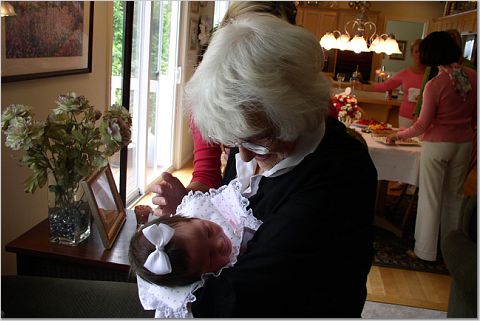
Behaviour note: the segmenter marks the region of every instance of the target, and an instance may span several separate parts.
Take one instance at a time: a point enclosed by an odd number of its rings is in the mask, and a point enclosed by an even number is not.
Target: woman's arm
[[[191,126],[193,135],[194,149],[194,159],[193,163],[194,167],[192,175],[192,179],[190,183],[186,188],[190,190],[200,190],[206,192],[210,188],[219,188],[222,179],[221,172],[221,150],[220,145],[208,143],[204,141],[194,124],[192,121]]]
[[[382,83],[378,83],[374,85],[370,85],[360,84],[358,88],[358,89],[366,91],[377,92],[383,92],[387,91],[392,90],[398,87],[402,84],[402,79],[403,71],[401,71],[386,81]]]
[[[431,124],[436,112],[439,102],[439,95],[437,90],[433,88],[432,83],[430,82],[426,84],[425,89],[423,95],[423,105],[418,119],[412,126],[407,129],[403,131],[398,132],[396,135],[398,139],[405,139],[418,136],[424,133]]]

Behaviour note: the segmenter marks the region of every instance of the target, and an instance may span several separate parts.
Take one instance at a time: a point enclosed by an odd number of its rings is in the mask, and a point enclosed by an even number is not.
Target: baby
[[[185,217],[180,215],[176,215],[171,217],[159,218],[151,222],[135,234],[130,244],[129,258],[132,270],[139,276],[155,284],[167,286],[180,286],[189,284],[200,280],[203,274],[216,272],[228,264],[233,250],[231,241],[225,234],[222,228],[217,224],[209,220]]]
[[[240,252],[245,248],[247,243],[261,224],[247,208],[248,200],[240,195],[240,182],[234,180],[228,185],[220,187],[218,190],[212,189],[207,193],[191,192],[183,199],[174,216],[157,218],[138,230],[130,241],[129,258],[132,271],[136,273],[140,300],[145,309],[155,309],[157,318],[173,317],[180,318],[188,317],[187,303],[195,301],[193,292],[202,286],[209,276],[218,276],[224,268],[234,265]]]

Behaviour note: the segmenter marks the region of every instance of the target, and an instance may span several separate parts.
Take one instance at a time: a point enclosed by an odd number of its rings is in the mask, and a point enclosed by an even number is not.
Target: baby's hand
[[[152,198],[152,203],[159,206],[154,210],[154,215],[158,216],[162,216],[174,214],[178,206],[181,202],[183,198],[187,193],[186,189],[180,181],[179,179],[173,176],[167,172],[162,173],[162,178],[165,180],[159,184],[152,186],[151,192],[158,194]]]

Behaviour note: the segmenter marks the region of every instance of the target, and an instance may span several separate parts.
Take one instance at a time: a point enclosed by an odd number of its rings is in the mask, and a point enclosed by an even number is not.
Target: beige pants
[[[435,261],[437,256],[437,249],[439,230],[439,225],[441,239],[445,238],[448,233],[458,228],[461,206],[463,198],[463,186],[469,163],[472,143],[433,142],[423,141],[422,148],[420,166],[419,189],[419,196],[415,229],[415,253],[419,258],[430,261]]]

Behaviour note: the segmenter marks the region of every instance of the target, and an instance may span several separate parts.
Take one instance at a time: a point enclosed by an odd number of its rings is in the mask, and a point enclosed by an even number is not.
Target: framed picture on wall
[[[397,42],[399,46],[399,48],[402,53],[400,54],[391,54],[389,57],[389,59],[396,60],[405,60],[406,50],[406,45],[407,41],[401,40],[397,40]]]
[[[92,51],[93,15],[94,1],[16,1],[11,3],[15,11],[15,16],[2,17],[1,60],[2,67],[1,74],[1,82],[8,82],[85,73],[90,73],[92,69]]]

